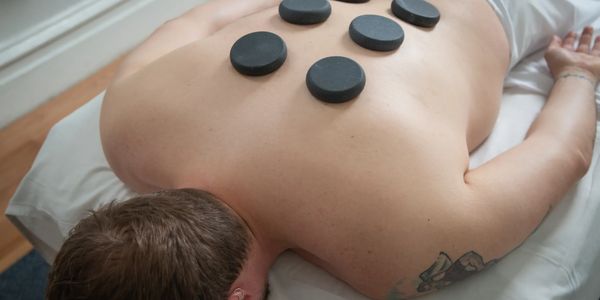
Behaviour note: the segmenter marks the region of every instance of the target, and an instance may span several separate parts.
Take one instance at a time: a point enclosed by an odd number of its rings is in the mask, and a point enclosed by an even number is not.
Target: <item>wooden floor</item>
[[[50,128],[57,122],[67,115],[93,98],[106,88],[110,80],[114,74],[121,60],[120,58],[88,78],[75,85],[33,111],[4,128],[0,130],[0,272],[2,272],[29,251],[32,247],[18,231],[8,220],[4,214],[6,208],[19,183],[30,167],[42,144]]]

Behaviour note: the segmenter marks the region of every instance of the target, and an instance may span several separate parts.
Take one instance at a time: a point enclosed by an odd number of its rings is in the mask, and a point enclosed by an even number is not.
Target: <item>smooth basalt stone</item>
[[[436,26],[440,19],[440,12],[435,6],[423,0],[392,0],[392,11],[396,16],[404,21],[417,26],[426,27],[432,27]]]
[[[260,76],[269,74],[275,71],[281,67],[287,58],[287,48],[285,43],[282,38],[275,34],[270,32],[261,31],[248,34],[239,39],[233,46],[230,52],[230,60],[235,69],[242,74],[253,76]]]
[[[302,25],[308,25],[321,23],[327,20],[331,14],[331,6],[328,0],[283,0],[279,7],[279,13],[282,19],[290,23]]]
[[[377,15],[365,15],[355,18],[351,23],[349,31],[351,39],[362,47],[372,50],[379,51],[390,51],[398,49],[404,40],[405,34],[401,26],[391,19]]]
[[[370,1],[368,0],[338,0],[336,1],[351,3],[365,3]]]
[[[361,66],[351,59],[339,56],[333,56],[319,60],[309,69],[306,79],[306,83],[310,92],[318,99],[324,102],[331,103],[343,103],[351,100],[360,95],[366,84],[366,76]]]

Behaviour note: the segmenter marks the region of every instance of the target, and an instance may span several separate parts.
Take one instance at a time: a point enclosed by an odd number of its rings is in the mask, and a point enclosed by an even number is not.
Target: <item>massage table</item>
[[[600,292],[600,140],[597,136],[591,169],[570,191],[526,241],[491,268],[440,291],[420,298],[424,300],[455,299],[467,300],[496,299],[598,299]],[[32,167],[24,178],[9,204],[6,214],[45,259],[51,263],[70,229],[91,210],[96,209],[115,199],[124,200],[134,195],[113,173],[106,160],[101,148],[98,122],[103,95],[102,93],[58,123],[52,128]],[[507,76],[500,113],[493,132],[484,144],[471,155],[470,162],[471,167],[479,166],[501,153],[522,142],[529,127],[541,109],[553,82],[543,58],[543,51],[538,51],[519,63]],[[270,299],[286,300],[299,299],[366,299],[344,283],[291,252],[286,252],[279,258],[269,274],[271,289]],[[600,94],[597,93],[596,104],[600,109]],[[599,31],[599,21],[594,24]]]

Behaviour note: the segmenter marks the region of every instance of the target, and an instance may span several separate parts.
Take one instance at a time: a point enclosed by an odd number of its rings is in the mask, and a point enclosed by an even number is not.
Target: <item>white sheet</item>
[[[597,299],[600,293],[600,230],[600,155],[600,138],[597,138],[592,169],[571,191],[527,241],[491,269],[439,292],[420,299]],[[22,182],[5,212],[49,262],[54,257],[68,231],[86,211],[114,199],[125,199],[132,194],[112,173],[103,155],[99,142],[98,119],[102,95],[69,116],[53,128],[31,169]],[[491,137],[471,158],[471,165],[476,166],[519,143],[544,102],[545,96],[552,84],[541,55],[537,53],[515,68],[508,78],[499,118]],[[365,299],[344,284],[291,253],[286,253],[277,262],[270,274],[272,289],[271,299]]]

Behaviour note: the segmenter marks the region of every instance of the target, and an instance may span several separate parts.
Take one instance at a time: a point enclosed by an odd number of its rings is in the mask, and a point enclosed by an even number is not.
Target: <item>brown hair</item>
[[[165,191],[136,197],[121,203],[111,203],[82,220],[71,232],[57,256],[50,274],[46,296],[47,300],[62,299],[138,299],[142,300],[163,299],[226,299],[230,286],[237,278],[246,259],[249,245],[248,229],[240,218],[211,194],[198,190],[184,189]]]

